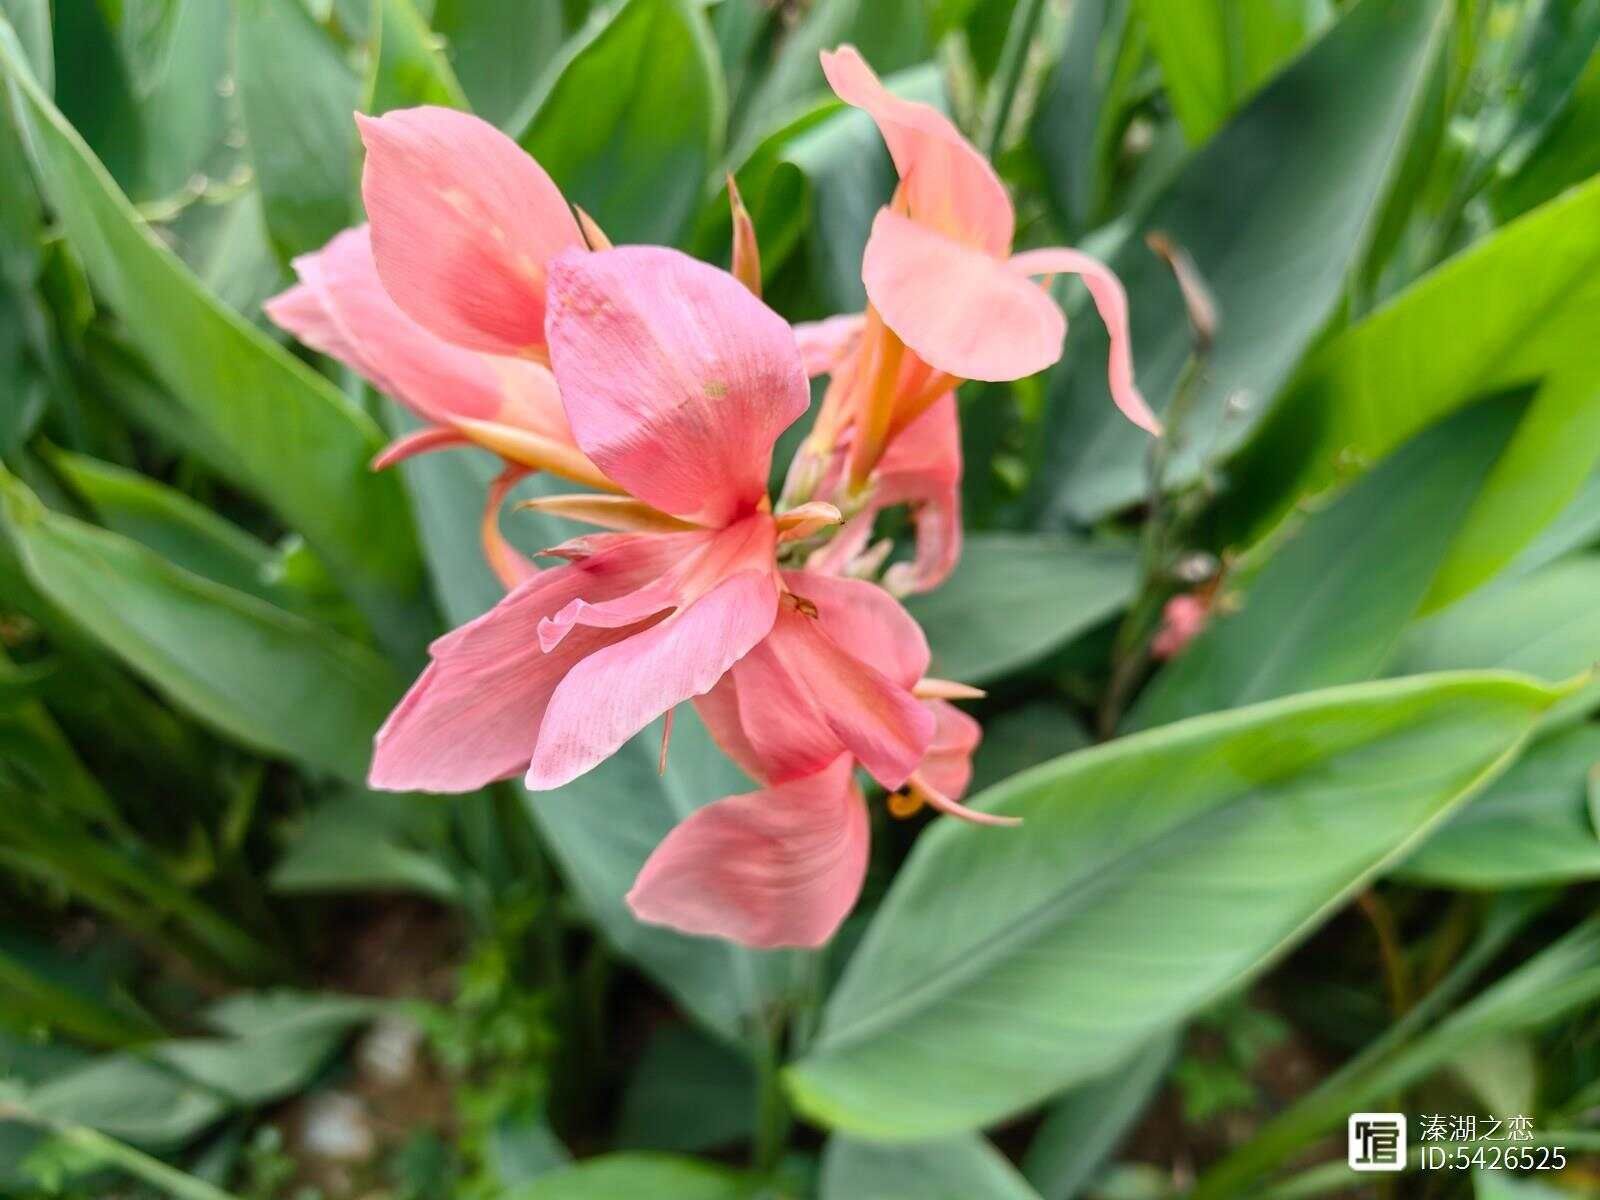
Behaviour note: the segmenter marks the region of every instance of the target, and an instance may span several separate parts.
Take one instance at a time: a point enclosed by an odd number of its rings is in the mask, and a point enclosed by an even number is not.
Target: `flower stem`
[[[770,1174],[778,1165],[787,1147],[792,1119],[779,1077],[782,1064],[783,1023],[781,1017],[764,1023],[755,1040],[756,1065],[758,1074],[758,1088],[755,1131],[752,1146],[753,1167],[759,1175]]]
[[[992,102],[985,120],[985,153],[992,160],[1000,150],[1027,57],[1027,52],[1044,9],[1044,0],[1020,0],[1015,11],[1004,42],[992,85]]]
[[[178,1200],[240,1200],[237,1196],[175,1168],[135,1148],[82,1125],[51,1120],[31,1111],[23,1104],[0,1102],[0,1120],[16,1120],[42,1128],[106,1166],[116,1168]]]

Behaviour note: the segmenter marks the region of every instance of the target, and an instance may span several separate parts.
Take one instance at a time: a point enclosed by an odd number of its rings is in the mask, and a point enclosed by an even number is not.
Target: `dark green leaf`
[[[630,1080],[622,1104],[615,1141],[618,1148],[686,1152],[705,1151],[746,1139],[752,1132],[757,1109],[756,1078],[750,1062],[740,1054],[684,1025],[663,1025],[655,1030]]]
[[[496,125],[515,133],[526,125],[543,71],[556,59],[564,35],[560,0],[435,0],[432,22],[434,31],[446,40],[446,53],[474,111]]]

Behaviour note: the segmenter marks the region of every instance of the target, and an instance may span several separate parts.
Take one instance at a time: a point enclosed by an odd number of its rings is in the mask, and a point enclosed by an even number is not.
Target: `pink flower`
[[[1028,277],[1070,273],[1081,276],[1110,334],[1109,376],[1113,400],[1132,422],[1155,434],[1161,427],[1134,385],[1125,293],[1112,271],[1091,257],[1065,247],[1011,253],[1016,217],[1005,188],[985,158],[934,108],[894,96],[881,83],[855,48],[847,45],[821,55],[824,73],[839,98],[868,112],[879,127],[903,182],[894,202],[878,213],[863,257],[863,278],[871,305],[894,334],[932,368],[959,379],[1006,381],[1037,373],[1060,358],[1066,320],[1054,300]]]
[[[1185,593],[1170,598],[1163,608],[1161,625],[1151,643],[1150,650],[1153,657],[1160,660],[1168,660],[1180,654],[1192,640],[1202,632],[1209,621],[1210,603],[1207,597],[1199,593]]]
[[[859,896],[868,856],[869,826],[865,801],[853,773],[857,763],[893,794],[892,809],[906,814],[923,805],[992,825],[1009,822],[965,809],[957,801],[970,780],[970,756],[980,737],[977,723],[938,696],[975,694],[969,690],[922,678],[929,662],[926,642],[914,620],[887,594],[872,584],[808,572],[785,572],[785,599],[771,634],[695,704],[716,741],[763,789],[721,799],[698,810],[673,830],[646,862],[627,898],[638,918],[689,933],[719,936],[757,947],[821,945],[834,933]]]
[[[649,247],[562,253],[548,263],[548,353],[573,435],[583,453],[628,494],[550,498],[540,506],[617,530],[583,537],[550,551],[570,562],[532,575],[489,613],[434,643],[432,662],[378,734],[370,781],[375,788],[462,792],[524,770],[529,788],[556,788],[595,766],[656,717],[711,688],[773,630],[781,608],[775,549],[780,539],[830,518],[816,506],[775,519],[765,492],[773,442],[809,403],[804,375],[789,327],[731,276],[674,251]]]

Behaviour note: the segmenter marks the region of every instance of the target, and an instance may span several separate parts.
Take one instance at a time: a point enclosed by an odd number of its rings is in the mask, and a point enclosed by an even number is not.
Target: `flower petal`
[[[323,302],[320,291],[301,282],[264,301],[262,308],[267,317],[307,346],[360,370],[357,353],[345,340],[337,324]]]
[[[904,608],[880,587],[862,580],[837,577],[806,571],[790,571],[783,574],[786,587],[814,604],[820,629],[841,648],[900,687],[910,689],[924,676],[930,664],[930,650],[922,629]]]
[[[549,333],[552,362],[576,441],[608,476],[656,508],[703,524],[719,525],[752,510],[764,498],[773,442],[806,409],[810,395],[790,327],[727,273],[666,248],[637,246],[590,254],[566,254],[551,264]]]
[[[868,295],[888,327],[923,360],[937,369],[967,380],[1008,381],[1032,375],[1059,359],[1066,325],[1058,306],[1043,289],[1009,268],[1003,260],[992,258],[886,208],[878,213],[863,257],[863,279]]]
[[[1134,383],[1133,365],[1126,293],[1117,276],[1104,264],[1090,256],[1069,248],[1046,248],[1020,253],[1010,260],[1010,268],[1027,276],[1065,273],[1078,275],[1086,287],[1109,334],[1110,345],[1108,375],[1114,403],[1131,422],[1159,437],[1162,428]]]
[[[723,937],[752,947],[820,946],[833,935],[858,898],[868,860],[869,824],[865,803],[852,779],[850,757],[842,755],[821,772],[759,792],[727,797],[697,810],[671,831],[645,864],[626,899],[640,920],[695,934]]]
[[[378,270],[395,303],[438,336],[469,348],[501,354],[537,353],[544,345],[546,264],[555,253],[585,245],[576,221],[561,194],[542,167],[495,127],[467,114],[432,106],[399,110],[378,118],[356,117],[367,151],[362,190],[371,223]]]
[[[959,800],[970,784],[972,773],[972,756],[981,740],[981,726],[971,716],[944,700],[923,701],[937,721],[934,736],[917,774],[946,797]]]
[[[843,101],[868,112],[878,126],[903,181],[912,219],[993,256],[1005,255],[1010,251],[1015,221],[1013,207],[1005,189],[989,162],[963,137],[950,120],[931,106],[897,97],[885,88],[854,46],[845,45],[820,56],[828,83]]]
[[[532,754],[544,710],[562,677],[587,654],[627,636],[630,631],[592,630],[568,639],[555,654],[542,653],[535,635],[539,621],[578,595],[606,597],[627,593],[668,568],[675,552],[646,535],[612,535],[604,547],[582,562],[538,572],[487,613],[436,641],[430,650],[433,660],[378,732],[368,784],[380,790],[466,792],[521,770]]]
[[[596,766],[652,720],[680,702],[709,691],[720,677],[771,630],[777,605],[777,589],[771,572],[746,571],[732,576],[664,620],[583,658],[561,681],[544,712],[526,779],[527,787],[538,791],[558,787]],[[616,635],[584,629],[563,640],[555,654],[564,654],[570,643]]]
[[[857,313],[833,316],[816,322],[803,322],[793,326],[793,333],[808,377],[812,378],[833,372],[855,348],[860,338],[865,321],[864,314]]]

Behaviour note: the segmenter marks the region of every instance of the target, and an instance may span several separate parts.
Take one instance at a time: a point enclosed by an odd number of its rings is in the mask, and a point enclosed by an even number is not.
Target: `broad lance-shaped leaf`
[[[376,425],[340,392],[245,321],[216,302],[176,258],[156,241],[81,139],[50,102],[28,70],[10,26],[0,23],[0,66],[23,124],[42,187],[98,290],[126,320],[130,336],[195,422],[203,424],[246,471],[235,482],[263,499],[327,561],[388,644],[408,655],[426,631],[419,606],[420,570],[410,520],[397,479],[368,471],[368,462],[382,444]]]
[[[1588,792],[1591,773],[1600,763],[1600,726],[1584,724],[1540,739],[1499,779],[1426,840],[1396,871],[1400,877],[1433,885],[1486,890],[1566,883],[1600,878],[1600,835],[1589,811]]]
[[[1378,676],[1424,598],[1488,472],[1509,441],[1527,407],[1513,397],[1485,402],[1428,430],[1326,505],[1272,536],[1253,556],[1263,559],[1226,580],[1221,608],[1202,634],[1156,676],[1129,717],[1128,729],[1148,728],[1187,716]],[[1455,667],[1513,665],[1458,662]]]
[[[1004,1119],[1059,1089],[1105,1072],[1154,1036],[1265,969],[1364,883],[1506,767],[1557,691],[1505,673],[1461,673],[1354,685],[1184,721],[1065,756],[989,789],[974,804],[982,810],[1024,818],[1022,829],[1003,831],[941,821],[921,836],[830,999],[811,1049],[785,1076],[799,1110],[823,1124],[879,1140],[928,1138]]]
[[[629,0],[565,63],[519,142],[549,171],[568,199],[591,214],[614,242],[676,243],[686,234],[721,151],[727,101],[715,48],[700,5],[690,0]]]
[[[394,108],[421,105],[433,105],[469,110],[469,103],[436,38],[412,0],[373,0],[373,35],[378,40],[378,52],[371,56],[371,77],[367,82],[365,111],[378,115]]]
[[[1439,608],[1488,578],[1515,556],[1573,498],[1600,458],[1600,365],[1590,347],[1600,304],[1600,180],[1591,180],[1505,227],[1440,267],[1315,354],[1234,471],[1259,523],[1300,494],[1328,486],[1342,463],[1375,461],[1440,416],[1484,395],[1536,383],[1532,410],[1468,516],[1426,605]]]
[[[568,882],[608,941],[651,975],[703,1026],[729,1040],[746,1044],[757,1016],[792,995],[801,982],[805,955],[798,951],[754,951],[723,940],[691,937],[637,921],[623,899],[646,858],[672,827],[700,806],[728,795],[752,791],[753,785],[717,750],[692,707],[685,705],[676,710],[666,774],[657,774],[661,728],[654,724],[598,768],[555,792],[524,793],[523,801]]]
[[[1143,233],[1158,229],[1191,254],[1215,296],[1221,322],[1213,351],[1183,426],[1183,450],[1174,460],[1170,481],[1194,479],[1202,457],[1222,456],[1241,443],[1332,313],[1351,265],[1359,261],[1451,6],[1436,0],[1362,0],[1214,136],[1160,194],[1110,261],[1129,292],[1137,379],[1151,404],[1164,411],[1190,352],[1190,335],[1180,295],[1165,264],[1145,247]],[[1107,334],[1091,314],[1072,322],[1063,361],[1050,375],[1047,417],[1033,499],[1043,518],[1053,523],[1090,520],[1143,498],[1148,435],[1126,422],[1108,400],[1105,377]],[[1241,411],[1227,402],[1237,394],[1246,400]]]
[[[597,1156],[539,1177],[508,1194],[508,1200],[636,1200],[647,1197],[663,1200],[755,1200],[765,1192],[759,1179],[723,1165],[677,1155],[642,1153],[616,1153]]]
[[[87,633],[179,707],[220,732],[258,750],[298,759],[358,781],[364,778],[372,736],[399,693],[398,681],[384,660],[371,650],[304,618],[178,568],[136,542],[47,509],[16,480],[0,472],[0,533],[13,543],[29,582]]]
[[[964,1134],[934,1141],[916,1143],[874,1144],[836,1135],[829,1140],[823,1152],[820,1200],[926,1200],[945,1197],[990,1200],[1041,1200],[1040,1195],[994,1146],[977,1134]]]
[[[560,50],[563,39],[562,5],[521,0],[434,0],[432,28],[445,41],[454,70],[471,104],[471,109],[485,119],[513,133],[525,127],[543,75]]]
[[[1135,554],[1129,546],[1092,544],[1080,538],[1046,534],[980,533],[967,538],[960,563],[950,577],[933,593],[909,599],[908,608],[926,631],[933,653],[935,674],[976,684],[997,677],[1037,660],[1116,613],[1127,603],[1136,581]]]

